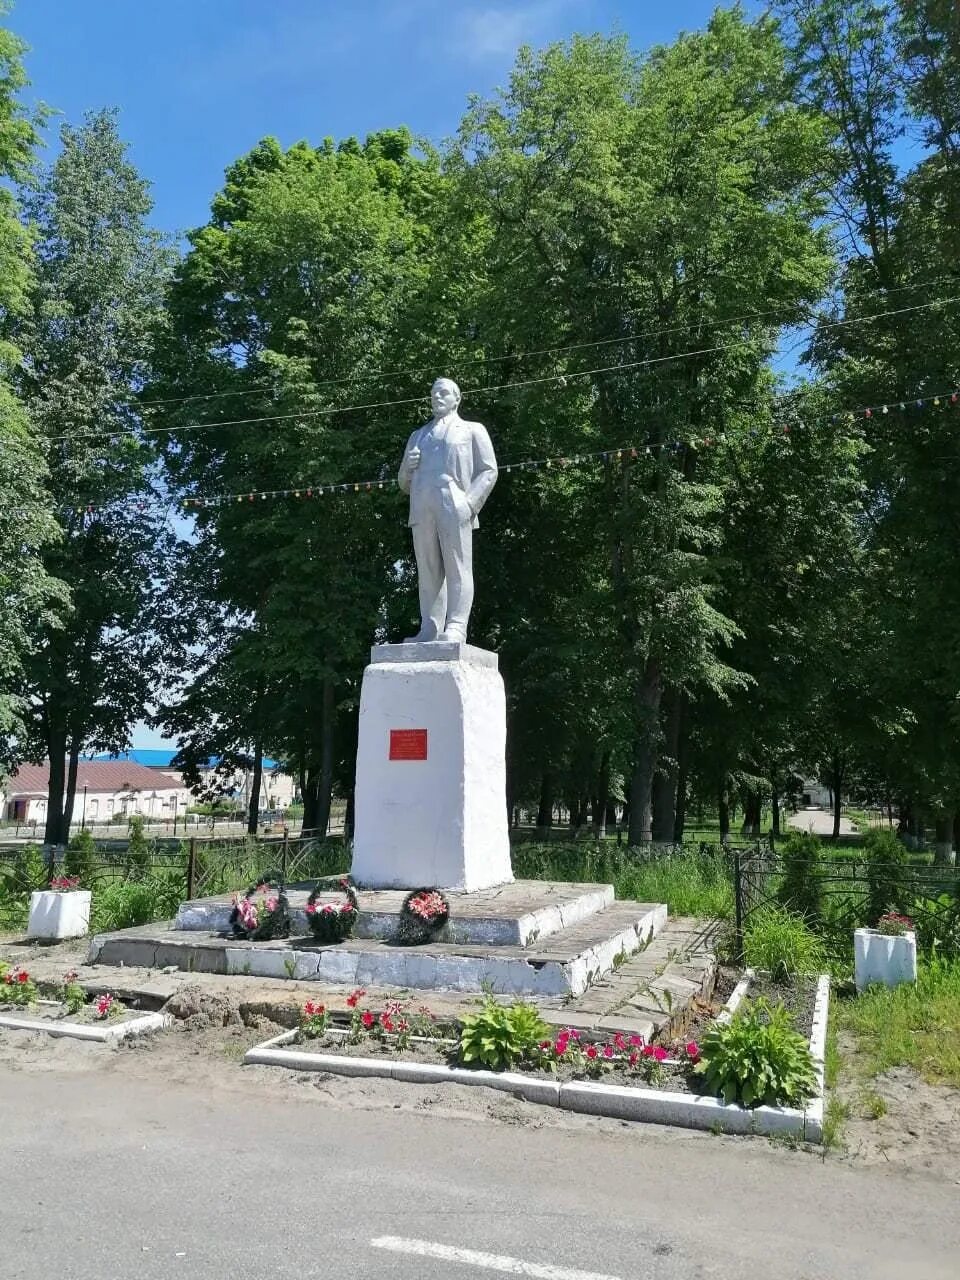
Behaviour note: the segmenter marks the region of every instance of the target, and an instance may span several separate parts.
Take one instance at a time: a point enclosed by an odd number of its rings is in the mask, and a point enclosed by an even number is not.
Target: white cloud
[[[472,62],[484,62],[512,58],[518,47],[525,43],[538,43],[553,36],[556,24],[574,5],[572,0],[531,0],[510,4],[471,6],[459,12],[455,10],[456,18],[451,34],[457,50],[463,58]]]

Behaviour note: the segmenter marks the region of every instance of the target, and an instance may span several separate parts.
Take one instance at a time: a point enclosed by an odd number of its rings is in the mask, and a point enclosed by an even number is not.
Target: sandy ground
[[[832,836],[833,828],[833,814],[825,810],[811,808],[802,810],[787,817],[787,826],[802,831],[824,836]],[[856,834],[857,829],[849,819],[841,816],[840,825],[840,835],[846,835]]]

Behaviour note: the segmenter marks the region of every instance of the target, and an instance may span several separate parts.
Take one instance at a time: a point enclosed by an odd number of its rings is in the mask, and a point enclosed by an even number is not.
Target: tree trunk
[[[61,843],[69,842],[76,796],[80,742],[80,735],[75,733],[71,739],[67,770],[64,806],[63,810]]]
[[[66,757],[66,730],[53,732],[48,735],[49,779],[44,843],[55,845],[63,843],[62,836],[63,806],[65,789]]]
[[[355,827],[355,791],[352,786],[347,795],[346,800],[344,822],[344,839],[352,841]]]
[[[949,865],[951,861],[952,849],[952,824],[950,815],[943,811],[939,811],[935,818],[935,861],[937,865]]]
[[[321,839],[325,838],[328,830],[331,807],[334,766],[335,706],[335,689],[333,681],[328,678],[323,681],[322,700],[321,739],[321,765],[319,783],[317,815],[317,827]]]
[[[662,753],[652,787],[652,837],[655,842],[670,843],[674,837],[676,795],[679,771],[678,759],[683,725],[684,698],[681,692],[669,690],[663,696],[665,731]]]
[[[263,767],[263,748],[262,741],[258,739],[255,744],[252,782],[250,790],[247,823],[247,831],[249,835],[257,836],[258,826]]]
[[[627,846],[650,843],[652,838],[652,789],[656,766],[659,729],[659,718],[662,684],[659,662],[651,656],[648,660],[635,700],[634,752],[629,797],[630,811]]]
[[[551,774],[548,770],[542,777],[536,824],[537,830],[543,830],[552,827],[553,821],[553,779]]]
[[[687,804],[689,745],[690,736],[689,732],[688,717],[684,715],[678,747],[677,778],[674,818],[673,842],[679,845],[683,842]]]
[[[725,786],[720,792],[718,799],[718,810],[720,839],[721,843],[725,844],[729,842],[730,829],[730,815],[728,798]]]
[[[317,835],[319,804],[319,776],[308,768],[302,776],[301,789],[303,808],[302,835]]]
[[[952,828],[954,860],[956,862],[960,862],[960,809],[954,812]]]
[[[599,840],[606,836],[608,805],[609,807],[609,782],[611,755],[611,750],[607,747],[602,754],[597,779],[597,789],[593,800],[592,811],[594,834]]]
[[[831,763],[830,786],[832,794],[833,810],[833,818],[832,839],[837,840],[840,836],[842,801],[842,788],[844,777],[843,761],[839,755],[835,755]]]
[[[771,832],[773,840],[781,837],[781,825],[779,795],[776,785],[773,785],[771,796]]]

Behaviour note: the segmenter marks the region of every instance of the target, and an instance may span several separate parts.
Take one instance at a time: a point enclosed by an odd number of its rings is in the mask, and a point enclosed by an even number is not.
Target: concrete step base
[[[222,932],[160,924],[92,937],[87,963],[163,969],[172,966],[184,971],[340,983],[352,986],[467,991],[491,990],[500,994],[576,997],[650,941],[666,922],[666,905],[631,902],[616,902],[525,946],[438,942],[409,947],[373,938],[356,937],[334,946],[319,945],[308,936],[268,942],[241,942],[223,936]]]
[[[447,943],[525,947],[600,913],[615,901],[612,885],[541,881],[517,881],[499,887],[469,892],[446,891],[450,907],[450,920],[436,941]],[[388,941],[396,937],[405,890],[362,890],[358,890],[360,913],[355,932],[356,938]],[[234,895],[224,894],[185,902],[179,908],[175,923],[177,929],[186,931],[228,933]],[[287,886],[294,933],[309,934],[309,924],[305,909],[312,884]],[[341,904],[345,900],[338,890],[321,895],[317,902]]]

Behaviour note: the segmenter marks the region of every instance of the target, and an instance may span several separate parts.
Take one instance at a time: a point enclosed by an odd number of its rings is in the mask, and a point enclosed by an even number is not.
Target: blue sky
[[[538,46],[584,31],[625,32],[638,50],[702,25],[716,6],[715,0],[675,0],[671,5],[638,0],[211,0],[17,0],[5,22],[31,46],[26,62],[31,82],[27,100],[41,100],[73,123],[86,111],[106,106],[119,107],[121,133],[130,144],[132,160],[153,185],[155,225],[179,233],[206,221],[211,197],[220,187],[225,167],[267,134],[288,145],[302,137],[315,142],[402,124],[437,142],[455,132],[470,93],[488,94],[505,81],[520,43]],[[163,746],[166,740],[141,724],[133,730],[136,747]],[[48,144],[55,146],[57,119],[48,128]]]
[[[116,105],[134,162],[154,185],[156,225],[178,233],[203,222],[226,165],[269,133],[287,145],[301,138],[317,141],[403,124],[437,141],[454,132],[471,92],[486,94],[504,82],[520,43],[541,45],[579,31],[624,31],[638,49],[702,25],[716,6],[715,0],[675,0],[671,5],[640,0],[280,0],[16,0],[6,23],[29,43],[30,93],[75,122],[86,110]]]

